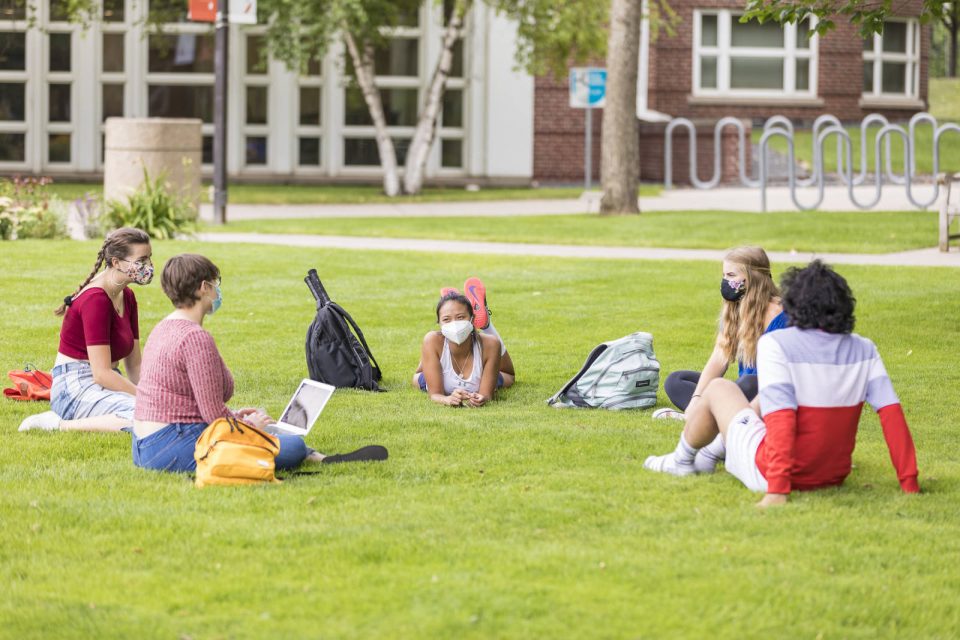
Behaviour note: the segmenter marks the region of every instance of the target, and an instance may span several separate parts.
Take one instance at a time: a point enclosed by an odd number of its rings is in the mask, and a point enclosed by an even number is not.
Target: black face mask
[[[732,283],[724,277],[721,281],[720,290],[722,297],[726,300],[732,302],[737,302],[742,298],[746,291],[746,281],[734,282]]]

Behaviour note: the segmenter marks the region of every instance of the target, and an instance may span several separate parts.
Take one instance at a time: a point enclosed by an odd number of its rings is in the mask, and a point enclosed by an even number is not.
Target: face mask
[[[746,280],[737,281],[733,281],[723,278],[721,281],[720,291],[723,298],[728,301],[733,302],[737,302],[742,298],[746,291]]]
[[[222,294],[220,286],[216,284],[215,288],[217,297],[213,300],[211,310],[209,311],[209,315],[213,315],[222,305]]]
[[[135,283],[142,285],[147,285],[152,281],[155,269],[153,265],[149,263],[125,261],[131,266],[123,272]]]
[[[472,322],[468,320],[460,320],[446,323],[441,325],[441,332],[444,337],[458,345],[463,343],[472,332],[473,326]]]

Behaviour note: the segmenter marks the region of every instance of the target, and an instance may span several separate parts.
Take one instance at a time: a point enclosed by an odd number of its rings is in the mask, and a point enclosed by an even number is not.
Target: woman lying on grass
[[[441,405],[479,407],[490,401],[497,387],[510,387],[516,379],[512,361],[490,320],[490,312],[486,304],[485,287],[478,278],[469,278],[464,285],[465,296],[452,288],[443,288],[436,310],[436,318],[442,330],[428,332],[423,340],[420,365],[412,380],[413,386],[429,393],[430,399]]]
[[[748,401],[752,401],[758,394],[756,359],[758,341],[762,335],[786,327],[787,320],[782,307],[778,289],[772,278],[769,259],[764,250],[758,247],[739,247],[728,252],[723,261],[720,291],[723,301],[714,349],[702,372],[681,370],[671,373],[664,382],[664,391],[679,411],[667,408],[656,410],[651,417],[683,419],[700,398],[711,381],[724,376],[731,362],[738,362],[738,377],[736,384]],[[703,471],[709,471],[724,458],[725,451],[722,440],[718,437],[715,443],[701,450],[698,462]]]
[[[148,285],[152,280],[154,272],[149,235],[139,229],[120,228],[107,235],[99,251],[92,271],[72,295],[66,297],[54,314],[63,317],[58,351],[52,373],[51,410],[27,417],[19,427],[20,432],[32,429],[114,432],[122,430],[129,431],[132,426],[136,388],[139,378],[141,358],[137,301],[130,284]],[[127,376],[122,375],[118,367],[124,361]]]
[[[193,471],[196,467],[194,452],[197,440],[208,424],[221,417],[231,417],[262,429],[276,421],[261,410],[246,408],[233,412],[224,404],[232,397],[234,389],[233,377],[223,361],[212,336],[202,328],[204,318],[216,312],[222,305],[219,269],[206,257],[194,254],[183,254],[172,258],[165,265],[161,278],[162,289],[177,308],[154,327],[145,348],[141,379],[137,391],[132,453],[134,464],[141,467],[174,472]],[[280,449],[275,461],[277,469],[293,469],[306,460],[325,463],[350,461],[387,459],[387,449],[377,446],[365,447],[351,454],[326,456],[307,447],[300,436],[279,435]]]

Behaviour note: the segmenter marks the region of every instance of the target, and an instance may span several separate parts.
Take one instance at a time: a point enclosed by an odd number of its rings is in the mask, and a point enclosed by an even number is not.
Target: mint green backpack
[[[604,408],[614,410],[653,407],[656,403],[660,366],[653,349],[653,337],[651,333],[635,332],[621,339],[601,344],[594,348],[581,369],[560,391],[547,401],[548,406],[563,407]]]

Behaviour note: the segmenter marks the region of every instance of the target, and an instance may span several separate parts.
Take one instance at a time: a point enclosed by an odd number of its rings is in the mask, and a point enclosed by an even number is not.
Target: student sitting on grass
[[[480,407],[491,399],[496,388],[511,386],[516,379],[512,361],[499,335],[490,321],[490,311],[486,304],[486,289],[478,278],[469,278],[464,285],[465,296],[452,288],[443,288],[436,309],[436,316],[442,330],[428,332],[423,340],[420,365],[412,380],[413,386],[427,392],[432,400],[442,405]]]
[[[702,372],[683,370],[672,372],[664,382],[664,391],[678,409],[664,408],[653,411],[653,419],[685,419],[685,412],[693,407],[711,381],[724,376],[730,363],[736,360],[738,364],[738,376],[736,384],[749,401],[757,396],[757,342],[762,335],[786,327],[786,321],[777,287],[772,278],[769,259],[763,248],[744,246],[729,251],[723,260],[720,293],[723,299],[714,349]],[[711,471],[725,456],[722,439],[718,437],[715,442],[701,451],[697,459],[698,471]]]
[[[261,410],[248,408],[233,412],[224,404],[232,397],[234,389],[233,377],[223,361],[212,336],[202,328],[203,318],[216,312],[222,305],[219,269],[203,255],[183,254],[172,258],[166,263],[161,278],[161,286],[176,308],[154,328],[145,347],[141,380],[137,390],[132,456],[135,465],[146,468],[176,472],[193,471],[196,467],[194,452],[197,440],[208,424],[221,417],[232,417],[261,429],[276,421]],[[279,435],[280,449],[275,461],[277,469],[293,469],[306,460],[327,463],[360,460],[381,460],[387,457],[387,450],[378,446],[367,447],[343,456],[326,456],[307,447],[300,436]]]
[[[791,268],[782,279],[783,305],[791,327],[762,336],[758,344],[759,400],[763,421],[734,382],[717,378],[708,385],[699,404],[690,410],[675,452],[647,458],[644,465],[648,469],[683,476],[696,473],[694,461],[699,449],[711,443],[719,432],[726,444],[726,469],[751,490],[767,493],[757,506],[763,507],[785,503],[791,490],[808,490],[841,484],[850,472],[858,424],[864,400],[877,411],[890,455],[903,492],[919,492],[914,444],[900,404],[874,343],[853,333],[855,300],[845,280],[817,259],[803,269]]]
[[[33,429],[113,432],[132,429],[134,396],[139,378],[141,358],[137,299],[128,284],[148,285],[154,274],[149,236],[139,229],[120,228],[107,235],[99,251],[92,271],[72,295],[66,297],[54,314],[63,317],[58,351],[52,373],[51,410],[27,417],[18,428],[21,432]],[[122,359],[128,376],[123,376],[117,367]]]

